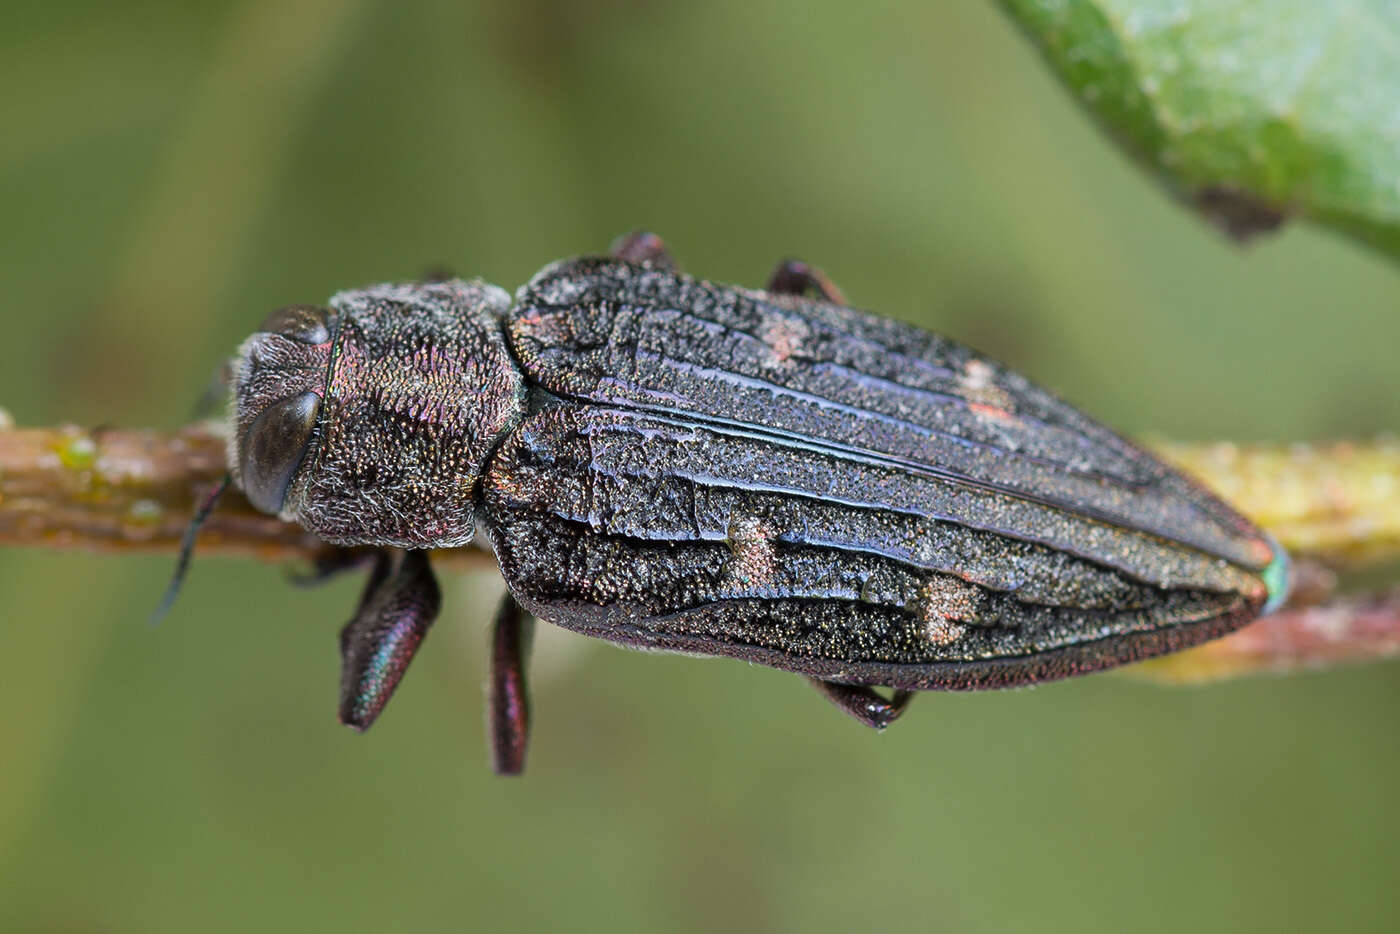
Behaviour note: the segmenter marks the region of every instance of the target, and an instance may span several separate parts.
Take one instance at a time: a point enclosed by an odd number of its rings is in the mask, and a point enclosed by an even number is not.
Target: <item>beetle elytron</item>
[[[890,724],[915,690],[997,688],[1071,676],[1169,652],[1222,634],[1277,606],[1287,592],[1287,559],[1271,539],[1198,485],[1014,372],[950,340],[851,308],[821,272],[794,261],[780,263],[763,292],[696,280],[677,272],[658,237],[633,233],[607,256],[560,261],[543,269],[514,296],[478,280],[382,286],[337,294],[326,308],[297,305],[274,312],[234,360],[229,461],[231,479],[257,508],[300,524],[330,544],[379,549],[359,609],[342,633],[341,721],[367,728],[388,700],[440,605],[426,550],[469,545],[478,534],[495,550],[508,590],[494,624],[489,719],[495,768],[511,774],[523,768],[528,720],[523,668],[525,614],[622,645],[738,658],[805,675],[842,708],[873,728]]]

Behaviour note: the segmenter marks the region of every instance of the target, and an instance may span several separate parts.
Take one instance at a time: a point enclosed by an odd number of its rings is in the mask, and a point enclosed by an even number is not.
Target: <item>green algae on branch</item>
[[[1298,215],[1345,232],[1400,259],[1400,54],[1400,6],[1388,0],[1280,0],[1000,0],[1076,98],[1121,143],[1181,198],[1239,239],[1277,226],[1287,217]]]
[[[96,453],[96,444],[89,434],[76,430],[64,432],[52,447],[63,466],[74,471],[88,471],[93,467]]]

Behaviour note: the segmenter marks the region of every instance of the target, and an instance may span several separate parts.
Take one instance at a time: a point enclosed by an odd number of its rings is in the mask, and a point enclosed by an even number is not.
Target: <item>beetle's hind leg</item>
[[[789,258],[780,261],[770,275],[766,288],[770,293],[800,295],[813,291],[829,302],[846,306],[847,301],[841,289],[818,268],[801,261]]]
[[[523,771],[529,735],[530,713],[525,671],[525,662],[533,632],[533,620],[526,614],[508,591],[503,598],[493,623],[487,706],[487,723],[492,764],[495,773],[503,775],[518,775]]]
[[[866,726],[882,731],[901,716],[913,695],[912,691],[896,690],[888,700],[869,687],[843,684],[810,677],[811,683],[829,700],[839,708]]]
[[[679,267],[662,238],[653,232],[639,229],[628,232],[614,240],[609,249],[609,255],[616,259],[632,262],[646,263],[671,270],[678,270]]]
[[[426,552],[385,549],[378,554],[354,618],[343,629],[340,636],[342,667],[339,715],[341,722],[360,732],[370,727],[394,692],[440,607],[441,595]]]

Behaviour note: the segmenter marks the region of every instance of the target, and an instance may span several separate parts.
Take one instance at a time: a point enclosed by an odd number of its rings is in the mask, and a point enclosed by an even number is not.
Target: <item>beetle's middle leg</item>
[[[821,269],[801,261],[789,258],[779,261],[770,276],[765,289],[771,293],[801,295],[812,290],[829,302],[846,306],[847,301],[843,292]]]
[[[609,255],[616,259],[633,262],[649,263],[670,270],[678,270],[679,267],[662,238],[653,232],[639,229],[625,234],[614,240],[609,249]]]
[[[487,706],[487,722],[492,763],[495,773],[503,775],[517,775],[523,771],[528,739],[530,714],[525,672],[525,661],[533,628],[533,620],[527,616],[508,591],[503,598],[493,624]]]
[[[310,569],[303,571],[293,571],[287,574],[292,585],[307,587],[320,585],[343,573],[358,569],[373,561],[377,563],[384,553],[383,549],[362,546],[352,547],[325,545],[312,556]]]
[[[865,725],[878,730],[883,730],[896,720],[903,712],[913,695],[912,691],[896,690],[888,700],[871,688],[810,678],[811,683],[829,700],[839,708]]]

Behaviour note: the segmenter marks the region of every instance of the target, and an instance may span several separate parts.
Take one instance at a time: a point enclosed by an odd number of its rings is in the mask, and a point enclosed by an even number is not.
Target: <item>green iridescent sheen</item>
[[[1265,535],[1274,553],[1274,558],[1260,574],[1268,589],[1268,598],[1262,610],[1261,615],[1270,613],[1276,610],[1285,602],[1290,590],[1291,562],[1286,552],[1274,537]]]

